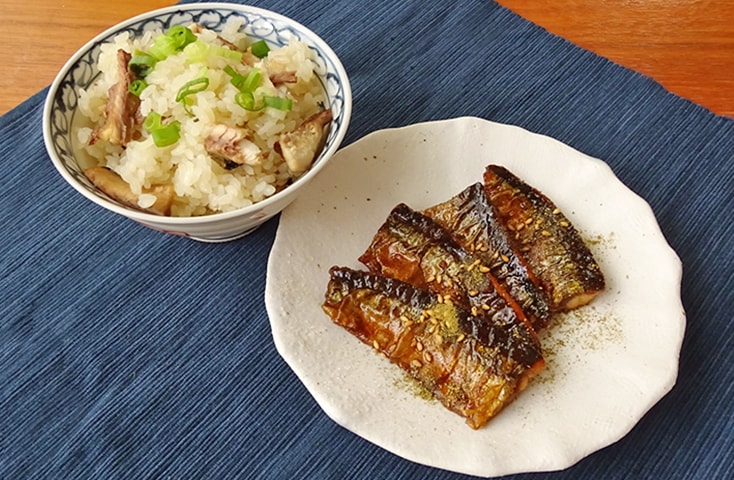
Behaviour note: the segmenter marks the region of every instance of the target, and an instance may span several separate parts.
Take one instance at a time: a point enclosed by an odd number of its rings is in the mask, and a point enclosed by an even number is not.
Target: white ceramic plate
[[[685,315],[680,299],[681,262],[665,240],[647,203],[622,184],[604,162],[587,156],[555,140],[514,127],[474,118],[460,118],[374,132],[337,153],[331,164],[282,215],[269,261],[265,299],[276,347],[326,413],[338,423],[366,439],[406,459],[444,469],[481,476],[562,469],[621,438],[675,384],[680,349],[685,327]],[[513,403],[481,430],[473,430],[439,403],[416,396],[403,372],[331,321],[321,310],[331,265],[361,267],[357,260],[393,206],[402,201],[419,210],[449,198],[470,184],[481,180],[484,167],[492,162],[505,166],[555,201],[587,239],[606,276],[608,288],[592,305],[558,318],[542,339],[547,363],[545,372]]]

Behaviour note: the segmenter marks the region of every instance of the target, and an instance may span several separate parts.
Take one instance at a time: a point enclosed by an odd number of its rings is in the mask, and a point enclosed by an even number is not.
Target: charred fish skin
[[[484,172],[484,186],[487,196],[496,209],[498,217],[510,232],[513,243],[522,254],[540,281],[549,300],[552,311],[568,311],[588,303],[605,288],[605,278],[593,255],[577,230],[570,221],[548,197],[523,181],[506,168],[498,165],[489,165]]]
[[[455,303],[471,312],[473,316],[486,319],[486,323],[492,326],[492,336],[505,341],[509,338],[514,338],[512,354],[518,362],[533,362],[540,347],[535,331],[520,307],[489,272],[489,268],[483,265],[480,260],[460,247],[446,230],[441,227],[430,218],[404,204],[399,204],[392,210],[363,255],[359,258],[371,271],[409,283],[419,288],[430,290],[437,294],[438,302]]]
[[[433,271],[438,267],[447,268],[450,264],[463,262],[465,256],[463,250],[456,244],[448,233],[429,218],[418,213],[405,204],[401,203],[394,207],[366,250],[358,259],[369,269],[423,288],[428,288],[428,284],[435,281],[438,271]],[[440,253],[431,254],[430,249],[438,249],[447,258],[435,260],[442,264],[438,266],[424,264],[423,259],[426,255],[436,256]]]
[[[341,326],[407,372],[427,389],[447,408],[465,418],[471,428],[480,428],[515,398],[517,394],[527,386],[529,379],[544,367],[542,356],[530,366],[520,364],[501,352],[508,346],[500,342],[484,343],[492,338],[482,338],[482,322],[456,305],[437,302],[435,294],[395,279],[342,267],[332,267],[323,306],[324,310],[336,324]]]
[[[481,260],[482,264],[488,266],[492,274],[518,303],[535,329],[539,330],[546,327],[550,321],[551,313],[548,302],[538,280],[511,243],[510,234],[499,221],[481,183],[475,183],[447,201],[424,210],[423,213],[452,234],[456,242]]]

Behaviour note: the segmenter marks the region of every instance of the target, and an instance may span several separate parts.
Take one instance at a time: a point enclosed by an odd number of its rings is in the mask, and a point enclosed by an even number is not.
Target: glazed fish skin
[[[514,338],[513,351],[519,361],[534,361],[540,348],[539,342],[532,327],[520,307],[489,272],[489,268],[481,264],[481,260],[468,253],[456,244],[449,233],[428,217],[404,204],[399,204],[390,213],[365,252],[359,259],[373,272],[409,283],[419,288],[430,290],[440,295],[439,302],[455,302],[478,318],[488,317],[487,322],[495,328],[502,327],[505,338]]]
[[[394,207],[366,250],[358,259],[372,271],[407,282],[422,288],[428,288],[428,284],[434,281],[437,274],[448,268],[457,269],[456,264],[463,264],[468,256],[453,240],[447,232],[429,218],[413,210],[405,204],[401,203]],[[434,265],[422,260],[427,256],[440,264]],[[451,288],[447,281],[444,285],[438,282],[442,286]],[[446,258],[433,258],[442,256]]]
[[[341,267],[333,267],[330,271],[331,278],[327,287],[323,308],[336,324],[341,326],[409,373],[450,410],[462,416],[472,428],[480,428],[516,397],[527,385],[530,377],[542,370],[544,363],[541,356],[530,367],[517,362],[502,353],[508,344],[501,342],[485,343],[489,338],[473,337],[472,332],[482,333],[481,321],[456,305],[437,302],[435,295],[398,280]]]
[[[492,274],[518,303],[535,329],[539,330],[547,326],[550,320],[551,313],[547,300],[538,280],[512,245],[509,234],[497,218],[481,183],[475,183],[447,201],[426,209],[423,213],[431,218],[438,224],[451,233],[456,242],[481,260],[483,264],[489,267]]]
[[[568,311],[587,304],[605,288],[605,279],[598,264],[577,230],[549,198],[520,179],[507,169],[497,165],[489,165],[484,172],[484,185],[487,196],[494,207],[500,220],[512,234],[513,245],[519,249],[538,278],[549,300],[552,311]]]

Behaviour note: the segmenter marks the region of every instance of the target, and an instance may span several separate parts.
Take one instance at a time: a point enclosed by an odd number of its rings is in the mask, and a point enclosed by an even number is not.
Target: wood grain
[[[521,0],[497,0],[500,4],[554,33],[625,66],[652,77],[669,90],[702,105],[719,114],[734,117],[734,2],[710,0],[560,0],[545,2]],[[36,0],[30,1],[0,0],[3,24],[0,34],[0,64],[6,66],[0,80],[0,115],[5,113],[51,83],[56,74],[75,51],[96,35],[116,23],[139,13],[173,4],[175,0]]]
[[[496,0],[502,5],[553,33],[609,59],[653,78],[670,91],[706,107],[718,114],[734,117],[734,1],[708,0],[558,0],[545,2],[520,0]]]
[[[4,26],[0,30],[0,65],[6,66],[0,78],[0,115],[5,113],[51,83],[58,72],[76,51],[95,36],[115,24],[135,15],[158,8],[175,4],[173,0],[0,0],[0,10]]]

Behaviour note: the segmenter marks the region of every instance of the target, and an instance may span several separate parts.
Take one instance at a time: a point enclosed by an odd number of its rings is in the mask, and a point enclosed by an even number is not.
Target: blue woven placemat
[[[55,171],[43,148],[41,125],[44,90],[0,118],[0,230],[4,246],[0,261],[0,479],[216,479],[243,478],[456,479],[469,477],[414,464],[380,449],[335,424],[319,408],[274,349],[263,301],[266,262],[277,225],[277,217],[243,240],[212,246],[158,233],[103,211],[74,192]],[[734,363],[733,292],[734,122],[665,91],[660,85],[552,35],[490,1],[313,0],[308,2],[272,0],[247,2],[291,16],[321,35],[340,55],[353,83],[354,113],[346,144],[376,129],[468,115],[514,124],[558,139],[609,164],[620,179],[650,203],[665,235],[684,263],[682,297],[689,318],[677,385],[625,438],[564,471],[512,476],[519,479],[734,478]]]

